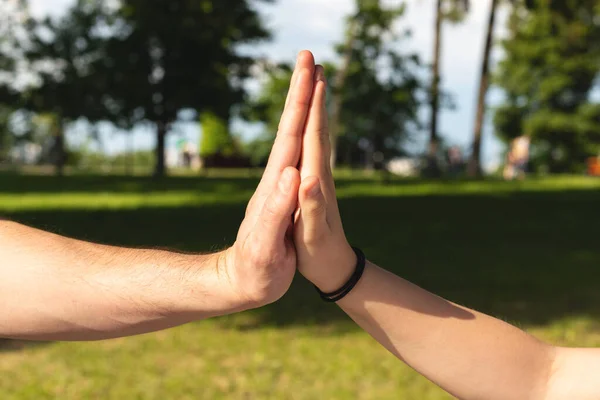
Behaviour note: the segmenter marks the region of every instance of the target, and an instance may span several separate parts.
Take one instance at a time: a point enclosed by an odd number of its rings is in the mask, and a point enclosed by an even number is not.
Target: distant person
[[[453,177],[458,176],[464,172],[465,162],[460,147],[456,146],[451,146],[446,152],[446,160],[448,167],[448,174]]]
[[[504,177],[506,180],[523,179],[526,177],[530,154],[529,150],[530,146],[530,138],[526,136],[521,136],[514,139],[511,143],[509,151],[507,155],[507,160],[504,172]]]
[[[302,52],[292,79],[292,89],[265,173],[250,203],[235,244],[226,251],[211,255],[186,255],[153,250],[136,250],[97,245],[57,236],[8,222],[0,224],[0,330],[1,336],[32,339],[87,340],[128,335],[160,329],[194,320],[262,306],[278,299],[288,290],[296,268],[317,287],[323,300],[337,303],[348,315],[398,358],[458,398],[495,400],[528,399],[600,399],[600,350],[559,348],[547,345],[509,324],[442,299],[367,261],[361,250],[351,247],[346,239],[338,208],[331,169],[325,100],[326,86],[323,67],[315,67],[312,54]]]
[[[591,176],[600,176],[600,156],[596,157],[592,157],[588,158],[587,163],[587,174]]]

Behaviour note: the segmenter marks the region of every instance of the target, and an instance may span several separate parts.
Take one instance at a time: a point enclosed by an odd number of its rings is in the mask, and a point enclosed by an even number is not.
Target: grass
[[[338,182],[341,209],[350,241],[360,245],[373,261],[442,296],[509,321],[557,345],[600,346],[600,253],[599,248],[600,180],[581,177],[544,178],[521,182],[457,182],[381,181],[344,175]],[[334,306],[321,303],[308,283],[298,276],[288,294],[279,302],[263,309],[190,324],[171,330],[136,337],[96,343],[32,343],[13,341],[0,342],[0,390],[3,399],[354,399],[449,399],[443,392],[392,357]],[[246,174],[213,175],[202,177],[177,177],[158,182],[145,178],[73,176],[62,179],[37,176],[0,175],[0,212],[15,220],[56,232],[95,241],[132,246],[158,246],[203,252],[231,244],[257,179]]]

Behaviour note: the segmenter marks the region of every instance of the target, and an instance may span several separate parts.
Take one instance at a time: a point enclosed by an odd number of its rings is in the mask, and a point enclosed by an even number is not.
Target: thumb
[[[300,218],[300,231],[303,236],[303,240],[307,243],[313,243],[317,241],[330,230],[327,220],[327,204],[321,188],[321,181],[316,177],[308,177],[302,181],[299,192]]]
[[[255,227],[255,233],[263,238],[268,242],[274,244],[279,243],[285,236],[292,219],[292,215],[297,206],[298,198],[298,189],[300,181],[300,176],[298,170],[292,167],[287,167],[281,174],[278,183],[276,187],[266,200]]]

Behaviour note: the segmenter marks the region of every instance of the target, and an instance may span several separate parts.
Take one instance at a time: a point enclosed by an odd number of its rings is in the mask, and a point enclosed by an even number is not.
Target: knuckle
[[[311,101],[311,97],[309,96],[303,96],[299,94],[297,94],[294,98],[290,105],[291,107],[291,111],[294,112],[304,112],[310,105]]]
[[[290,126],[282,121],[279,126],[278,131],[276,138],[276,142],[284,139],[287,138],[298,139],[301,135],[301,129],[297,126]]]
[[[318,138],[321,145],[329,145],[330,141],[329,135],[329,131],[327,126],[321,126],[315,129],[315,134]]]
[[[326,206],[324,202],[320,201],[321,202],[314,202],[309,206],[307,211],[312,218],[319,217],[321,217],[326,211]]]
[[[271,219],[277,219],[281,213],[280,211],[282,207],[283,200],[282,196],[279,192],[275,192],[264,205],[264,217]]]

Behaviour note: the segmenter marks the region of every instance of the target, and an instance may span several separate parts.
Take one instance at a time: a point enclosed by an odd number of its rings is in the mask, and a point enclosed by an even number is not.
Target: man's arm
[[[364,329],[398,358],[441,387],[461,399],[517,400],[528,399],[600,399],[600,351],[591,349],[561,349],[544,344],[522,331],[502,321],[452,303],[430,293],[368,262],[363,276],[355,288],[337,304]],[[320,66],[316,74],[317,80],[305,133],[301,165],[302,180],[299,193],[300,210],[295,228],[295,240],[298,257],[298,268],[305,277],[326,293],[339,289],[351,276],[355,267],[356,257],[346,239],[338,210],[333,179],[329,165],[329,146],[325,105],[325,81]]]
[[[2,337],[44,340],[91,340],[130,335],[162,329],[195,320],[230,313],[247,308],[251,305],[239,296],[228,281],[223,268],[223,253],[208,255],[188,255],[156,250],[128,249],[89,243],[45,232],[8,221],[0,221],[0,333]]]
[[[311,53],[304,51],[299,54],[288,97],[272,152],[264,175],[248,206],[234,245],[222,253],[210,255],[188,255],[156,250],[127,249],[88,243],[52,234],[0,219],[0,337],[46,340],[92,340],[137,334],[165,328],[204,318],[262,306],[280,298],[289,288],[296,270],[296,255],[290,234],[291,216],[296,208],[300,176],[296,168],[300,156],[302,135],[313,89],[314,59]]]

